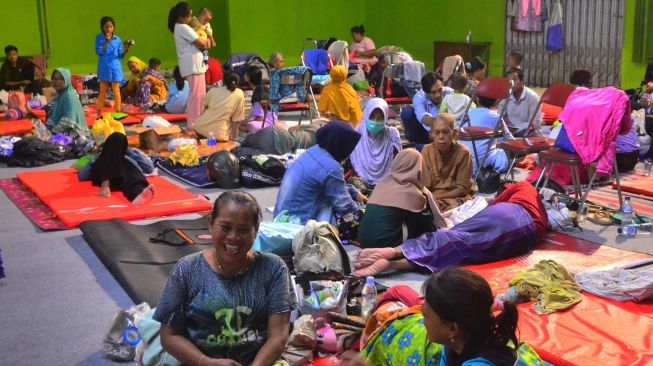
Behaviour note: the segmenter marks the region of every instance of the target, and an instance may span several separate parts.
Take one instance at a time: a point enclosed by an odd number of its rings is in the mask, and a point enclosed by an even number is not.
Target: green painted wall
[[[157,57],[163,62],[162,68],[173,68],[177,61],[173,36],[167,28],[167,20],[169,9],[178,1],[172,0],[126,1],[101,2],[80,0],[46,0],[50,44],[51,52],[48,63],[50,71],[59,65],[69,68],[75,73],[84,73],[95,72],[97,67],[97,56],[94,50],[94,38],[100,32],[99,21],[102,16],[109,15],[116,20],[116,33],[124,40],[132,38],[137,42],[129,51],[128,56],[137,56],[145,61],[152,57]],[[4,17],[0,25],[0,44],[14,44],[19,47],[20,53],[25,55],[41,53],[41,37],[39,33],[38,0],[27,0],[22,2],[13,2],[11,9],[12,17]],[[203,6],[211,8],[214,14],[213,22],[216,41],[219,45],[210,52],[223,60],[228,53],[228,21],[227,0],[197,0],[190,2],[196,12]],[[127,70],[126,62],[123,68]]]
[[[307,38],[325,39],[331,36],[350,41],[351,37],[349,31],[352,26],[366,22],[365,5],[364,1],[336,0],[325,1],[315,0],[252,0],[248,1],[238,0],[229,0],[230,38],[231,53],[242,52],[255,52],[261,55],[266,61],[272,52],[279,51],[284,54],[287,66],[299,64],[303,41]],[[311,46],[307,42],[306,47]]]
[[[646,63],[641,63],[633,62],[632,57],[634,34],[637,31],[643,31],[635,29],[635,0],[626,0],[624,24],[624,35],[622,55],[621,82],[621,86],[626,89],[629,88],[638,87],[645,73]],[[649,57],[653,57],[653,55],[648,55]]]
[[[472,42],[492,42],[490,52],[489,73],[493,75],[501,75],[504,59],[504,38],[505,0],[426,0],[368,0],[366,4],[366,23],[367,35],[375,41],[378,48],[384,45],[397,45],[403,47],[415,58],[425,63],[428,69],[433,69],[433,41],[465,41],[468,30],[472,31]]]

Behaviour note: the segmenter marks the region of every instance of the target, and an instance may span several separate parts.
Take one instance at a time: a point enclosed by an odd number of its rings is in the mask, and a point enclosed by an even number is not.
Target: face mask
[[[385,127],[385,124],[381,122],[381,123],[375,121],[370,119],[369,119],[367,120],[366,121],[366,127],[369,133],[373,135],[375,135],[382,131]]]

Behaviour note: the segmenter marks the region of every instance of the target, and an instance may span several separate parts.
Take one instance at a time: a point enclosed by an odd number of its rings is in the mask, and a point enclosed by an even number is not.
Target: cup
[[[651,160],[648,159],[644,161],[644,164],[643,175],[647,177],[650,176],[653,163],[652,164]]]

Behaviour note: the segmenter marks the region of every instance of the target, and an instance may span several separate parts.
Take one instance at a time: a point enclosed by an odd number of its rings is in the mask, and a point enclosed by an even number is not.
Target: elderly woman
[[[319,112],[326,116],[345,122],[350,123],[353,127],[357,127],[361,119],[362,115],[359,98],[353,87],[346,82],[347,76],[347,70],[341,65],[336,65],[330,70],[331,82],[324,87],[321,93],[318,108]]]
[[[184,365],[271,365],[278,359],[285,347],[289,333],[290,312],[296,307],[295,296],[291,288],[288,268],[278,256],[254,251],[252,247],[257,234],[261,217],[261,210],[254,197],[243,191],[229,191],[220,195],[215,202],[209,222],[213,245],[210,249],[184,257],[175,265],[165,286],[153,318],[161,323],[161,346]]]
[[[272,53],[269,59],[268,64],[270,68],[270,70],[275,70],[283,68],[285,66],[284,55],[280,52],[275,52],[273,53]]]
[[[354,149],[360,138],[360,134],[345,123],[336,121],[328,123],[316,132],[317,145],[308,149],[295,160],[288,168],[281,182],[274,211],[275,217],[285,209],[289,215],[298,216],[303,224],[312,219],[336,223],[334,213],[344,215],[358,211],[368,199],[352,186],[346,184],[344,178],[340,162],[349,156]]]
[[[425,146],[421,153],[424,159],[424,173],[425,177],[424,184],[433,194],[440,210],[445,211],[459,206],[470,198],[472,185],[473,164],[471,155],[468,148],[456,141],[457,131],[454,126],[455,120],[452,114],[445,113],[439,113],[435,119],[430,132],[433,142]]]
[[[385,177],[391,171],[391,165],[395,155],[401,150],[401,140],[399,132],[396,128],[386,125],[389,110],[387,102],[380,98],[371,98],[366,105],[360,125],[355,129],[362,135],[360,140],[350,157],[350,161],[353,171],[349,181],[355,180],[357,188],[362,189],[364,194],[369,194],[378,181]]]
[[[411,239],[446,226],[431,193],[423,186],[423,158],[416,149],[408,149],[400,152],[393,161],[389,175],[382,179],[375,188],[368,202],[358,233],[358,241],[363,248],[397,246],[407,239]],[[407,237],[403,238],[402,227],[405,223],[407,230]]]
[[[57,93],[53,108],[46,122],[46,126],[50,128],[54,133],[61,133],[75,138],[80,135],[88,135],[88,130],[82,105],[71,83],[71,74],[69,70],[64,68],[56,68],[52,75],[52,84]]]

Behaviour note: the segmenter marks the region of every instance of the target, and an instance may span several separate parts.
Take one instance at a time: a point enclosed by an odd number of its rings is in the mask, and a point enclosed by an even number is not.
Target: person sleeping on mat
[[[288,269],[281,257],[268,253],[261,253],[252,249],[262,215],[260,207],[252,195],[242,191],[228,191],[221,194],[216,200],[209,218],[209,227],[214,247],[184,257],[177,262],[170,274],[153,317],[157,321],[161,323],[160,335],[162,348],[184,365],[273,365],[285,348],[289,335],[290,313],[297,305]]]
[[[534,187],[524,181],[507,185],[504,191],[493,200],[489,206],[471,218],[449,229],[441,229],[407,241],[397,247],[374,248],[364,249],[357,253],[354,263],[354,275],[359,276],[375,275],[388,270],[414,270],[418,269],[437,272],[451,266],[462,264],[481,263],[496,261],[521,255],[531,250],[541,241],[548,227],[548,218],[546,210]]]
[[[121,190],[125,197],[135,206],[141,206],[146,204],[154,198],[156,191],[155,187],[147,182],[143,172],[151,173],[154,169],[150,160],[136,149],[128,149],[128,143],[125,135],[114,131],[104,142],[100,155],[93,161],[79,171],[78,176],[81,181],[90,180],[94,186],[100,186],[98,197],[111,197],[111,190]]]

